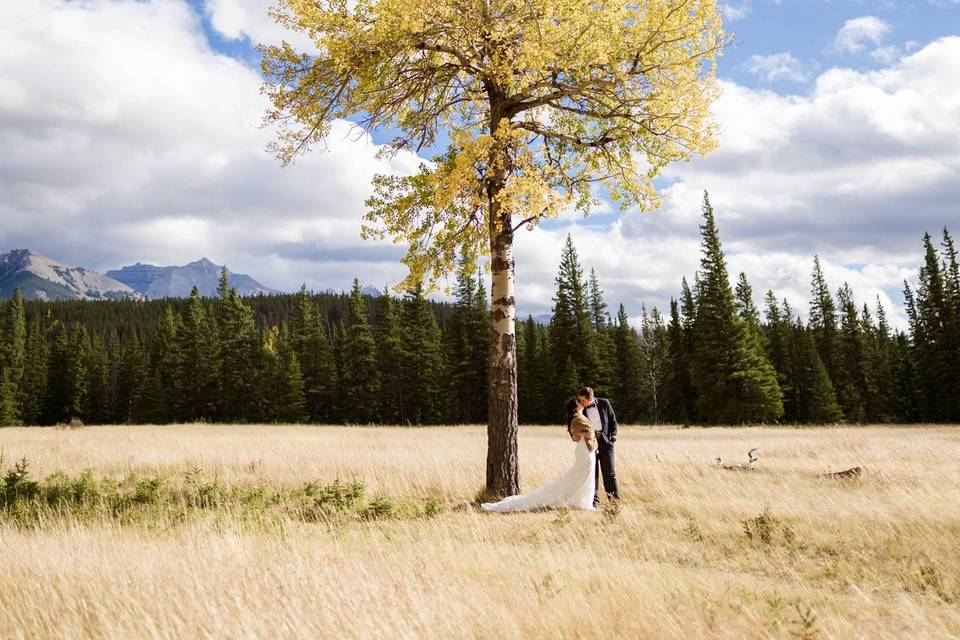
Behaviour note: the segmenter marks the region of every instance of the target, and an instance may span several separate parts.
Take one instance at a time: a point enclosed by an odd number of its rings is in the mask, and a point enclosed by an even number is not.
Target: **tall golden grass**
[[[401,499],[439,498],[452,508],[432,518],[307,523],[293,520],[253,526],[226,512],[162,526],[53,518],[36,526],[18,527],[0,513],[0,638],[453,638],[560,638],[583,637],[666,638],[956,638],[960,632],[960,428],[681,429],[624,427],[616,449],[623,500],[621,510],[492,515],[455,507],[472,499],[482,483],[486,434],[481,427],[396,428],[184,425],[164,427],[96,427],[70,431],[30,428],[0,429],[0,448],[7,463],[28,457],[34,476],[91,469],[98,475],[176,474],[200,467],[226,484],[265,483],[281,486],[336,479],[364,481],[371,492]],[[520,435],[521,481],[526,490],[562,473],[572,460],[572,445],[561,428],[523,427]],[[762,447],[755,472],[717,469],[713,458],[740,464],[752,447]],[[816,476],[856,465],[865,471],[859,480],[835,481]]]

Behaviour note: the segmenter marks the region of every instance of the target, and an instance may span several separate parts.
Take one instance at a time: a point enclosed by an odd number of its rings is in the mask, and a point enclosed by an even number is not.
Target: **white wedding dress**
[[[574,464],[562,477],[527,494],[511,496],[498,502],[481,504],[481,509],[492,512],[514,512],[563,507],[586,510],[594,510],[593,503],[595,492],[595,476],[596,454],[588,449],[584,440],[576,443]]]

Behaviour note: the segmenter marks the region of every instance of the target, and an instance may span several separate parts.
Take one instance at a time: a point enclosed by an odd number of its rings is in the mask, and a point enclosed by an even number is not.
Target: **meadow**
[[[960,429],[948,427],[718,428],[623,427],[616,451],[623,503],[591,513],[564,510],[512,515],[482,514],[469,504],[482,486],[486,436],[483,427],[369,427],[222,425],[0,429],[0,638],[594,638],[957,638],[960,629]],[[572,460],[572,446],[561,427],[521,427],[521,485],[528,490],[562,473]],[[860,478],[831,480],[820,474],[861,466]],[[759,447],[760,461],[743,471],[718,467],[747,463],[747,450]]]

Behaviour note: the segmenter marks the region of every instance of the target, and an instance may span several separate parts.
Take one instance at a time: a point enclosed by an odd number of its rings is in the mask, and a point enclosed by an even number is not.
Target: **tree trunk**
[[[509,216],[500,217],[498,203],[492,199],[490,208],[491,218],[490,239],[492,280],[491,289],[491,344],[490,348],[488,444],[486,471],[486,494],[503,497],[519,493],[518,455],[517,441],[518,423],[516,342],[515,329],[515,292],[512,224]],[[499,219],[499,225],[491,222]]]

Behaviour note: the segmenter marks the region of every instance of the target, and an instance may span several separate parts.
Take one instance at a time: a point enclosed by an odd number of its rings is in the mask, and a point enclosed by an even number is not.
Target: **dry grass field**
[[[624,501],[620,510],[492,515],[461,507],[481,486],[486,434],[481,427],[397,428],[187,425],[166,427],[95,427],[71,431],[29,428],[0,429],[0,449],[8,476],[15,461],[25,457],[35,481],[57,472],[125,482],[136,489],[110,506],[56,507],[32,511],[9,501],[0,510],[0,638],[639,638],[960,638],[960,428],[684,429],[624,427],[616,455]],[[559,474],[572,462],[572,447],[561,428],[521,428],[521,483],[527,490]],[[341,512],[304,510],[303,505],[326,500],[311,482],[327,487],[337,479],[366,485],[365,506]],[[762,447],[755,471],[737,472],[711,466],[715,457],[741,464],[752,447]],[[220,498],[195,500],[180,490],[200,475]],[[829,480],[816,476],[858,465],[864,469],[859,480]],[[155,488],[170,485],[170,505],[160,508]]]

